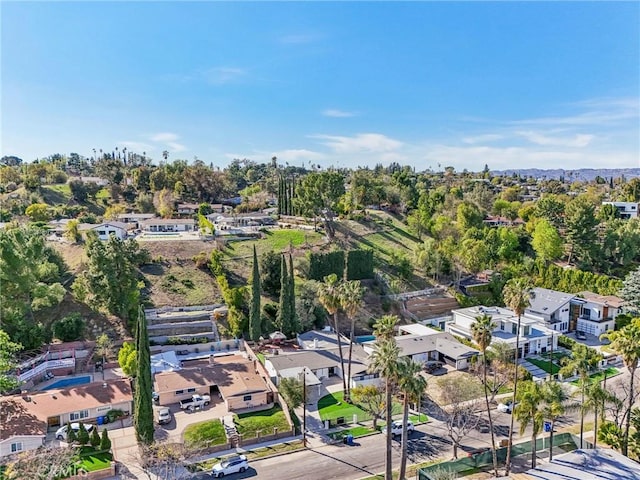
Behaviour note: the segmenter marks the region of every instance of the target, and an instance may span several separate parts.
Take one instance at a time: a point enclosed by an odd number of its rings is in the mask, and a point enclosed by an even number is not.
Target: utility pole
[[[302,377],[303,385],[303,427],[302,431],[303,439],[303,447],[307,447],[306,438],[306,407],[307,401],[306,378],[306,367],[303,367],[303,379]]]

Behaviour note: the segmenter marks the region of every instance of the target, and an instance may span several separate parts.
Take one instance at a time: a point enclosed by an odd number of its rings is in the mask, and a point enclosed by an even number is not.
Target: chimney
[[[314,338],[313,343],[313,348],[316,349],[318,348],[318,339],[316,338]]]

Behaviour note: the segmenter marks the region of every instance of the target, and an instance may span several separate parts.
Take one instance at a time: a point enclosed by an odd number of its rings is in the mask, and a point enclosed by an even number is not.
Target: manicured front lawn
[[[88,472],[100,470],[111,467],[110,466],[113,459],[111,452],[96,451],[91,447],[86,446],[79,449],[79,466]]]
[[[318,402],[318,409],[322,420],[331,420],[342,417],[350,421],[355,413],[359,419],[364,419],[370,416],[357,406],[344,401],[343,392],[337,392],[323,397]]]
[[[560,367],[554,363],[550,363],[549,361],[541,360],[533,358],[527,358],[526,360],[532,364],[542,369],[547,373],[555,375],[560,371]]]
[[[604,380],[605,374],[608,379],[615,376],[619,375],[621,373],[619,369],[612,367],[608,367],[606,370],[595,373],[590,376],[589,383],[600,382]],[[570,384],[578,386],[580,382],[578,378],[572,382]]]
[[[222,423],[219,419],[216,419],[188,425],[184,430],[183,435],[185,443],[189,446],[219,445],[227,442],[227,437]]]
[[[270,409],[266,410],[241,414],[234,416],[234,420],[238,433],[245,438],[255,438],[259,431],[261,435],[272,435],[275,427],[279,433],[287,431],[291,428],[282,410],[279,406],[275,406]]]

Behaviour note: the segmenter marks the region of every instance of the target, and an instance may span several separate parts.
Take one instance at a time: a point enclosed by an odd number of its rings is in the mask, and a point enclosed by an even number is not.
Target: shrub
[[[77,441],[77,436],[75,430],[71,429],[70,423],[68,422],[66,426],[67,426],[67,436],[66,441],[71,444]]]
[[[577,342],[573,339],[564,335],[560,335],[558,338],[558,345],[571,350],[576,343]]]
[[[83,423],[81,422],[80,421],[79,428],[77,435],[77,440],[80,445],[86,445],[89,441],[90,440],[89,435]]]
[[[97,428],[93,428],[90,437],[90,443],[94,448],[98,448],[101,442],[101,439],[99,434]]]
[[[63,341],[73,341],[81,338],[85,327],[85,321],[79,313],[73,313],[53,323],[53,330],[55,337]]]
[[[111,442],[108,436],[107,430],[105,428],[102,432],[102,435],[100,441],[100,450],[105,451],[109,451],[111,448]]]
[[[346,271],[348,281],[349,280],[354,280],[369,279],[374,277],[374,259],[372,250],[361,249],[357,250],[351,250],[347,252]]]
[[[345,266],[345,253],[342,249],[327,253],[310,253],[309,262],[309,278],[315,280],[322,281],[327,276],[333,274],[337,275],[338,279],[343,278]]]

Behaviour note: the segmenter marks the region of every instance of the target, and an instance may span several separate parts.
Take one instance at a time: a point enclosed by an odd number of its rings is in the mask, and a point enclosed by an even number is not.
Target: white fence
[[[18,375],[18,380],[25,382],[35,377],[39,374],[46,372],[47,370],[68,367],[75,367],[75,358],[64,358],[66,359],[49,360],[45,361],[34,368]]]

